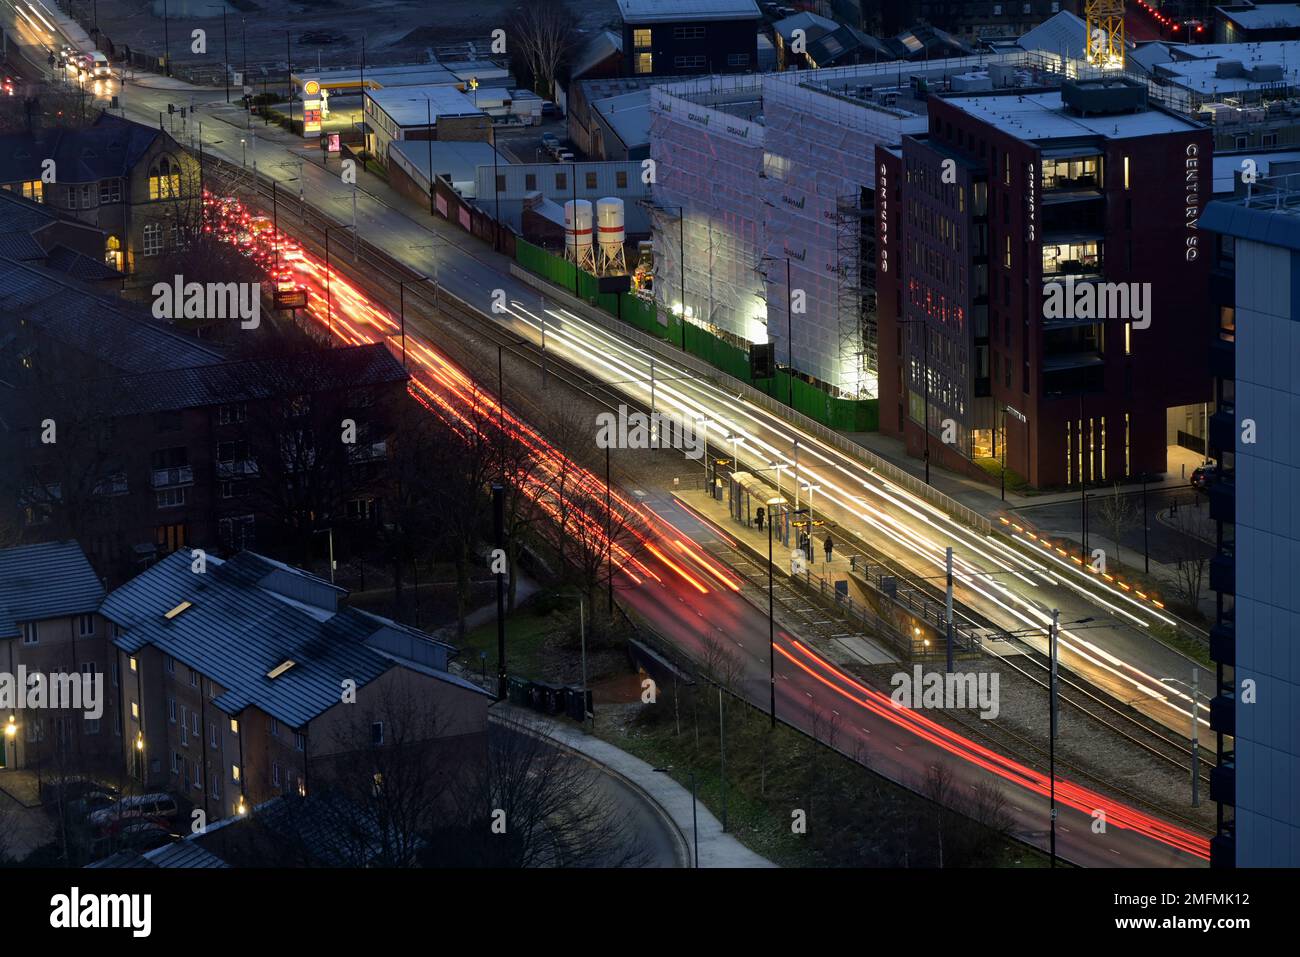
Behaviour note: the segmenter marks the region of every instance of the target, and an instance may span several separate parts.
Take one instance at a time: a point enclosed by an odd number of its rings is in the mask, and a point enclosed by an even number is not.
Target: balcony
[[[1235,693],[1228,692],[1220,694],[1210,700],[1210,726],[1213,731],[1230,736],[1235,736]]]
[[[123,473],[115,473],[96,482],[93,491],[94,495],[102,497],[114,497],[128,494],[129,490],[127,476]]]
[[[1210,632],[1210,656],[1216,663],[1235,668],[1235,619],[1231,617],[1226,618],[1212,626]]]
[[[260,474],[256,461],[249,459],[222,461],[217,462],[216,470],[218,479],[225,480],[244,478],[255,478]]]
[[[1211,481],[1208,488],[1209,500],[1209,513],[1212,520],[1228,524],[1235,524],[1235,484],[1232,480],[1232,474],[1228,473]]]
[[[1213,801],[1220,804],[1235,805],[1235,761],[1226,758],[1210,771],[1210,796]]]
[[[1222,594],[1235,595],[1235,557],[1230,548],[1226,553],[1215,554],[1211,559],[1209,567],[1210,575],[1209,589]]]
[[[1231,452],[1235,450],[1236,427],[1235,410],[1233,406],[1224,405],[1209,417],[1209,447],[1214,450]]]
[[[1213,341],[1210,350],[1210,373],[1215,378],[1223,380],[1235,380],[1235,342],[1218,338]]]
[[[186,466],[156,469],[152,470],[151,483],[153,490],[186,486],[192,485],[194,481],[192,466]]]

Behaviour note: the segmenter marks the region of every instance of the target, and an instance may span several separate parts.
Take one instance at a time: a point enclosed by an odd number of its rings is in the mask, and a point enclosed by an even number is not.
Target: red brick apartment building
[[[983,475],[975,460],[1006,457],[1006,466],[1039,487],[1115,481],[1165,470],[1168,444],[1197,442],[1184,427],[1212,397],[1206,364],[1217,321],[1208,303],[1208,254],[1197,221],[1212,188],[1212,142],[1209,130],[1146,104],[1145,90],[1119,81],[1080,81],[1049,90],[1018,89],[931,98],[928,134],[904,137],[900,148],[877,148],[878,203],[877,242],[881,431],[904,438],[910,455],[924,456],[927,443],[921,422],[929,422],[929,456],[946,467]],[[1047,309],[1053,283],[1077,307]]]

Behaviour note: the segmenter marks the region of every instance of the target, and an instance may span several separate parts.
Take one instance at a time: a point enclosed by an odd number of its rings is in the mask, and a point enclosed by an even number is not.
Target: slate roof
[[[0,550],[0,639],[20,635],[19,623],[94,612],[104,598],[104,588],[78,544],[72,540],[21,546]]]
[[[0,135],[0,183],[14,183],[40,179],[44,159],[54,159],[59,183],[87,183],[109,178],[126,176],[159,136],[165,135],[161,130],[104,113],[91,126],[81,129],[58,128],[39,131],[35,134],[28,132]]]
[[[309,589],[320,586],[319,579],[247,551],[225,561],[208,556],[206,573],[193,573],[189,551],[176,552],[111,593],[104,602],[100,612],[122,628],[114,644],[131,654],[150,644],[211,678],[226,690],[214,700],[216,706],[233,715],[252,705],[296,729],[339,702],[342,679],[352,679],[361,688],[396,662],[365,644],[365,640],[384,627],[403,628],[395,622],[348,608],[337,611],[288,597],[268,587],[268,578],[287,571]],[[295,665],[272,680],[267,673],[289,659]],[[169,620],[163,616],[185,600],[193,604]]]
[[[102,390],[109,398],[102,411],[108,416],[123,416],[258,400],[345,388],[357,388],[405,381],[408,373],[382,342],[201,365],[161,373],[153,371],[117,377]]]
[[[83,254],[66,246],[60,244],[53,247],[44,260],[47,266],[81,281],[91,281],[122,278],[122,273],[111,267],[105,262]]]
[[[230,865],[192,840],[187,839],[161,846],[147,852],[143,856],[150,866],[165,868],[229,868]]]
[[[82,285],[67,276],[45,266],[0,258],[0,329],[10,317],[21,317],[42,333],[99,360],[107,372],[139,373],[220,363],[224,355],[174,331],[139,308]]]

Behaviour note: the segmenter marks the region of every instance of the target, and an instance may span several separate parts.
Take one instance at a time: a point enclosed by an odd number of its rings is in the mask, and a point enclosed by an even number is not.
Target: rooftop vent
[[[1081,115],[1102,115],[1135,112],[1145,108],[1147,101],[1146,87],[1137,84],[1120,81],[1096,80],[1092,81],[1068,81],[1063,84],[1061,94],[1063,104],[1069,109]]]

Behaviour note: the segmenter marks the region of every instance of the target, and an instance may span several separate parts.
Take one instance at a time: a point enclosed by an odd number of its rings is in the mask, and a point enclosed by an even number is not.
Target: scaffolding
[[[838,385],[851,398],[865,398],[875,391],[868,386],[878,375],[875,287],[874,192],[864,188],[857,193],[838,197],[836,205],[837,299],[837,317],[839,336],[839,358],[844,377]]]

